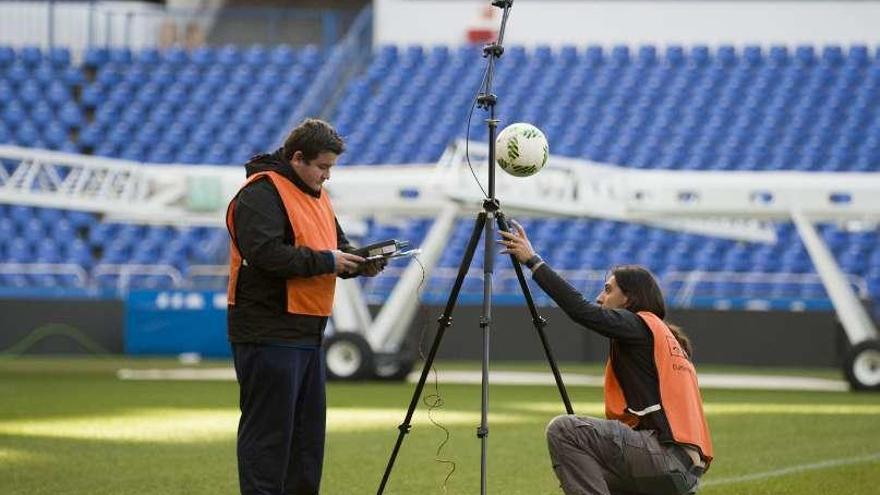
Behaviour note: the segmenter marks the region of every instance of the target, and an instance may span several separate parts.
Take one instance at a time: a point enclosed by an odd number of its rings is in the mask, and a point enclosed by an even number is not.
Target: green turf
[[[237,417],[237,386],[231,382],[128,382],[115,379],[116,368],[174,367],[174,361],[110,359],[23,359],[0,359],[0,494],[236,494],[234,435]],[[880,492],[880,394],[813,392],[708,391],[704,393],[718,459],[705,478],[704,494],[874,494]],[[323,493],[329,495],[374,494],[413,390],[409,383],[333,384],[329,388],[329,430]],[[489,494],[561,494],[549,466],[543,433],[546,423],[563,409],[555,387],[493,385],[490,390]],[[429,422],[421,405],[388,485],[387,494],[478,494],[480,442],[475,435],[480,406],[480,386],[440,385],[444,406],[434,415],[452,434],[440,457],[453,459],[456,468],[444,493],[442,484],[450,465],[433,461],[444,432]],[[576,411],[597,414],[601,409],[601,392],[598,388],[570,387]],[[503,369],[532,369],[505,362]],[[228,365],[222,361],[202,363],[202,367]],[[461,367],[438,362],[441,370]]]

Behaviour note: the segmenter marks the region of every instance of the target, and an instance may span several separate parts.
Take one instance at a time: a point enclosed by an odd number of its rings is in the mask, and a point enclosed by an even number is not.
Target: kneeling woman
[[[620,266],[612,270],[595,304],[589,302],[535,253],[522,226],[513,221],[513,232],[501,232],[504,253],[510,253],[532,270],[535,281],[573,321],[610,339],[610,352],[605,371],[605,406],[607,419],[566,415],[555,418],[546,429],[551,461],[566,495],[646,494],[677,495],[696,493],[700,478],[713,458],[711,439],[705,417],[688,339],[678,328],[665,322],[665,303],[657,282],[649,271],[639,266]]]

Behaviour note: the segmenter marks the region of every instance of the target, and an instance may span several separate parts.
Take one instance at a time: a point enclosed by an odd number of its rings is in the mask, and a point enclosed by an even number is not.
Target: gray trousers
[[[674,444],[661,444],[657,439],[656,432],[649,430],[637,431],[618,421],[568,415],[556,417],[547,427],[547,436],[550,456],[554,470],[566,495],[613,495],[635,494],[658,495],[680,495],[696,493],[701,472],[699,468],[690,469],[680,458],[684,451],[672,451],[681,448]]]

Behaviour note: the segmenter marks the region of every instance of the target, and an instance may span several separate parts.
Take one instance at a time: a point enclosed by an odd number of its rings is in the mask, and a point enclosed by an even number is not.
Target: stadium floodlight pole
[[[496,219],[499,230],[509,231],[509,227],[495,195],[495,140],[498,121],[495,114],[496,96],[492,91],[496,60],[503,54],[503,37],[513,0],[493,0],[492,5],[504,10],[497,40],[483,47],[483,56],[488,59],[486,73],[477,101],[477,107],[490,111],[487,119],[489,146],[488,164],[489,184],[488,194],[483,203],[483,210],[478,214],[459,269],[444,310],[438,321],[439,325],[410,402],[404,421],[398,427],[399,433],[385,470],[376,495],[382,495],[397,457],[404,438],[411,428],[411,421],[446,329],[451,325],[452,315],[459,293],[470,267],[482,232],[484,236],[484,277],[482,311],[480,319],[482,338],[481,421],[476,433],[481,442],[481,495],[487,495],[487,439],[489,431],[488,424],[489,350],[490,346],[492,283],[495,249],[495,224],[490,218]],[[573,410],[559,371],[548,344],[543,330],[547,320],[539,316],[521,267],[513,254],[509,254],[535,326],[540,338],[567,413],[573,415]]]

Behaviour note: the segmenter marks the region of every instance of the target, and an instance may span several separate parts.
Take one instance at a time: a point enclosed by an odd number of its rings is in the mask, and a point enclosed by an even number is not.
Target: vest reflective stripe
[[[636,411],[628,407],[625,409],[628,413],[641,417],[654,412],[662,410],[661,404],[654,404],[643,409],[639,411]]]
[[[708,427],[703,409],[695,368],[665,323],[653,313],[639,311],[638,315],[646,322],[653,335],[654,347],[654,359],[658,374],[661,404],[651,406],[638,412],[648,414],[653,407],[664,410],[673,438],[678,443],[694,445],[700,450],[701,456],[708,463],[713,459],[713,449]],[[633,427],[637,426],[640,414],[634,414],[627,407],[623,391],[614,373],[610,355],[605,368],[605,393],[606,417],[619,420]]]
[[[270,179],[281,198],[295,236],[294,245],[305,246],[317,251],[333,250],[337,248],[337,237],[335,215],[327,192],[322,193],[320,198],[316,198],[302,191],[290,181],[277,173],[269,171],[251,175],[241,189],[263,177]],[[315,276],[291,278],[286,280],[287,298],[287,311],[291,313],[318,316],[327,316],[331,314],[335,291],[336,277],[335,273]],[[234,218],[234,207],[238,193],[228,206],[226,221],[231,238],[230,249],[230,273],[228,289],[228,304],[234,305],[239,272],[241,265],[247,265],[247,261],[242,259],[235,237]]]

